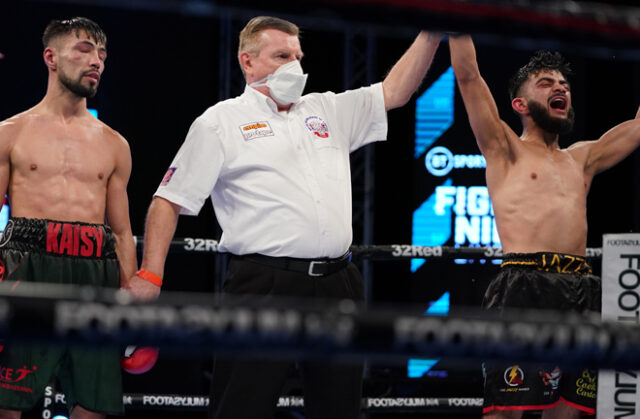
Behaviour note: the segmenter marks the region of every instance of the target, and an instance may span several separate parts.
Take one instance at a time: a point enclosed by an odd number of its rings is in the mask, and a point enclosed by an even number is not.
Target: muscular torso
[[[580,162],[580,155],[572,151],[549,148],[539,144],[533,144],[512,138],[512,159],[491,161],[487,158],[487,183],[492,200],[500,239],[505,253],[526,253],[544,251],[553,251],[581,255],[585,255],[587,230],[586,209],[586,198],[591,180],[585,175],[584,164]]]
[[[65,121],[32,111],[28,111],[9,120],[16,124],[11,131],[11,145],[9,153],[10,176],[7,190],[10,199],[12,216],[32,218],[45,218],[66,221],[76,221],[94,223],[104,223],[105,217],[107,186],[116,164],[116,136],[112,130],[90,115]]]

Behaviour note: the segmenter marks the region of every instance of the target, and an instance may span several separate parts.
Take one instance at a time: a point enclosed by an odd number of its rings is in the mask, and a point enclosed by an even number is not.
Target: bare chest
[[[515,162],[504,164],[495,164],[487,166],[487,182],[490,189],[495,193],[505,192],[511,198],[523,199],[532,198],[543,200],[552,197],[572,197],[576,199],[583,199],[587,194],[589,187],[589,181],[585,174],[583,165],[574,159],[572,155],[562,149],[550,152],[534,149],[520,154]]]
[[[115,167],[115,158],[107,142],[98,136],[91,136],[88,132],[70,130],[62,132],[35,132],[28,136],[20,138],[13,148],[11,154],[12,173],[27,178],[52,179],[59,177],[86,182],[96,181],[101,182],[106,180]]]
[[[508,181],[515,182],[530,190],[550,193],[558,195],[585,195],[588,188],[588,183],[585,177],[584,168],[568,154],[559,152],[551,155],[539,155],[533,154],[523,158],[516,164],[512,168]]]

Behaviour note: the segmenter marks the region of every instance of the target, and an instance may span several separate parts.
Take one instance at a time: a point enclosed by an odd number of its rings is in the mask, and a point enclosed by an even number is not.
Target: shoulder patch
[[[310,116],[305,119],[305,124],[309,130],[313,132],[313,134],[320,138],[329,138],[329,131],[328,126],[322,118],[318,116]]]
[[[161,186],[166,186],[170,181],[173,175],[177,169],[177,167],[170,167],[165,174],[161,182]]]

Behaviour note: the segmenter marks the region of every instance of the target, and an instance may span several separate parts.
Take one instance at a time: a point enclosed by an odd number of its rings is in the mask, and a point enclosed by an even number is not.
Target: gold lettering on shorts
[[[569,273],[569,267],[576,259],[576,258],[572,256],[566,255],[565,258],[569,260],[567,264],[563,267],[561,272],[564,273]]]
[[[589,370],[585,369],[582,373],[581,377],[577,379],[576,384],[576,394],[582,397],[590,398],[595,399],[596,395],[597,385],[596,376],[592,376]]]
[[[552,267],[556,267],[556,271],[558,272],[562,272],[560,270],[560,257],[558,254],[554,254],[552,258],[551,265]]]

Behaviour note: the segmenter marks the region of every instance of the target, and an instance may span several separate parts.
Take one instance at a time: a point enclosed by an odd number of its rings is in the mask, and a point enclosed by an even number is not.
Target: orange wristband
[[[162,278],[159,276],[151,272],[144,270],[139,270],[136,274],[136,276],[148,281],[157,286],[160,287],[162,286]]]

